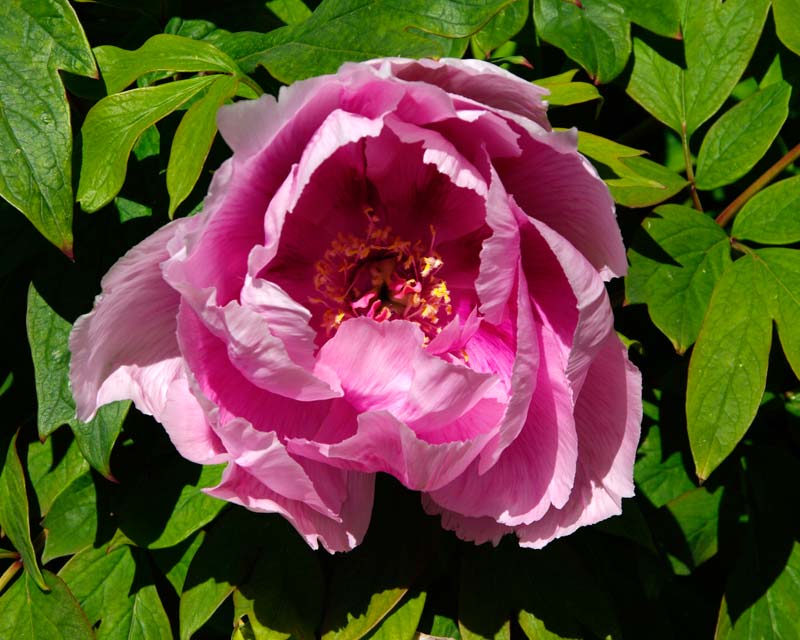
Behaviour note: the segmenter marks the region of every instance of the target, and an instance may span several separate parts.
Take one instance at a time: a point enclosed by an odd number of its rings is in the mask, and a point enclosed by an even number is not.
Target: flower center
[[[315,265],[314,286],[321,297],[309,299],[312,303],[324,306],[321,323],[330,335],[348,318],[363,316],[379,321],[401,319],[416,322],[425,334],[425,343],[441,331],[440,322],[452,314],[451,298],[446,282],[437,275],[443,265],[441,257],[433,248],[436,230],[430,226],[431,242],[427,248],[419,239],[413,243],[393,234],[391,227],[381,227],[371,208],[364,210],[370,222],[364,237],[340,233]]]

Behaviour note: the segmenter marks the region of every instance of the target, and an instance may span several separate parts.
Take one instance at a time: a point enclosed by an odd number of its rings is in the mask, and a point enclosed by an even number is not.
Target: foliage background
[[[326,638],[633,638],[799,638],[800,632],[799,460],[800,394],[800,145],[800,0],[765,0],[515,0],[284,0],[231,2],[164,0],[4,0],[0,15],[0,472],[0,638]],[[363,545],[346,556],[312,552],[281,518],[254,514],[207,497],[199,490],[216,482],[221,469],[197,467],[180,459],[157,424],[121,403],[107,407],[89,424],[77,423],[66,377],[70,324],[90,308],[102,275],[124,251],[175,216],[189,215],[200,207],[212,172],[229,152],[215,135],[214,112],[223,101],[246,99],[304,77],[334,71],[341,62],[387,55],[488,57],[519,75],[550,87],[553,125],[580,128],[580,145],[612,188],[632,267],[627,278],[609,284],[618,327],[644,377],[645,420],[635,473],[638,496],[625,502],[623,515],[532,552],[505,540],[496,548],[462,543],[422,512],[416,495],[381,477],[371,528]]]

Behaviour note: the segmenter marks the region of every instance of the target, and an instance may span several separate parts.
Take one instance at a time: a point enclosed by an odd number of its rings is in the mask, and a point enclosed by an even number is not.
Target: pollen
[[[308,298],[312,305],[323,308],[320,315],[322,325],[330,335],[348,318],[364,316],[379,322],[395,319],[407,320],[417,323],[423,331],[425,345],[441,331],[441,323],[452,314],[451,294],[446,282],[439,274],[445,265],[443,259],[434,249],[436,234],[434,227],[430,226],[430,240],[427,246],[419,239],[412,241],[395,234],[390,226],[381,226],[379,216],[370,208],[364,208],[368,223],[364,236],[339,233],[316,264],[313,283],[318,295]]]

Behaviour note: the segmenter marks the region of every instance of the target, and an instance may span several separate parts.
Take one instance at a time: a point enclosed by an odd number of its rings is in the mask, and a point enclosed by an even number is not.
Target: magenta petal
[[[370,520],[374,490],[374,476],[351,472],[346,474],[345,489],[346,497],[342,503],[338,516],[330,518],[302,502],[288,499],[272,491],[246,470],[235,464],[229,464],[219,485],[205,491],[210,495],[241,505],[253,511],[280,514],[292,524],[312,548],[317,549],[320,542],[329,552],[346,551],[358,545],[363,538]]]
[[[175,334],[179,295],[162,278],[160,263],[169,257],[167,244],[172,237],[181,233],[193,224],[191,220],[178,220],[165,226],[126,253],[102,279],[102,293],[96,298],[94,309],[77,319],[70,337],[71,360],[70,379],[80,421],[91,420],[99,406],[116,400],[132,399],[140,411],[159,417],[166,401],[167,390],[173,381],[183,376],[183,365]]]

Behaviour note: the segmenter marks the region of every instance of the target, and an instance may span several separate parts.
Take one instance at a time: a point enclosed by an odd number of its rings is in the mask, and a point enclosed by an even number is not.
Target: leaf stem
[[[22,566],[22,560],[17,560],[8,567],[4,573],[0,577],[0,593],[4,590],[6,586]]]
[[[700,212],[703,212],[702,205],[697,192],[694,175],[685,122],[681,123],[681,140],[686,169],[686,173],[690,186],[690,190],[694,208]]]
[[[264,91],[257,82],[251,78],[246,74],[242,73],[239,79],[241,82],[250,88],[259,96],[264,95]]]
[[[717,217],[716,221],[721,227],[725,227],[751,197],[770,183],[779,174],[796,160],[800,155],[800,143],[788,152],[758,178],[723,210]]]

